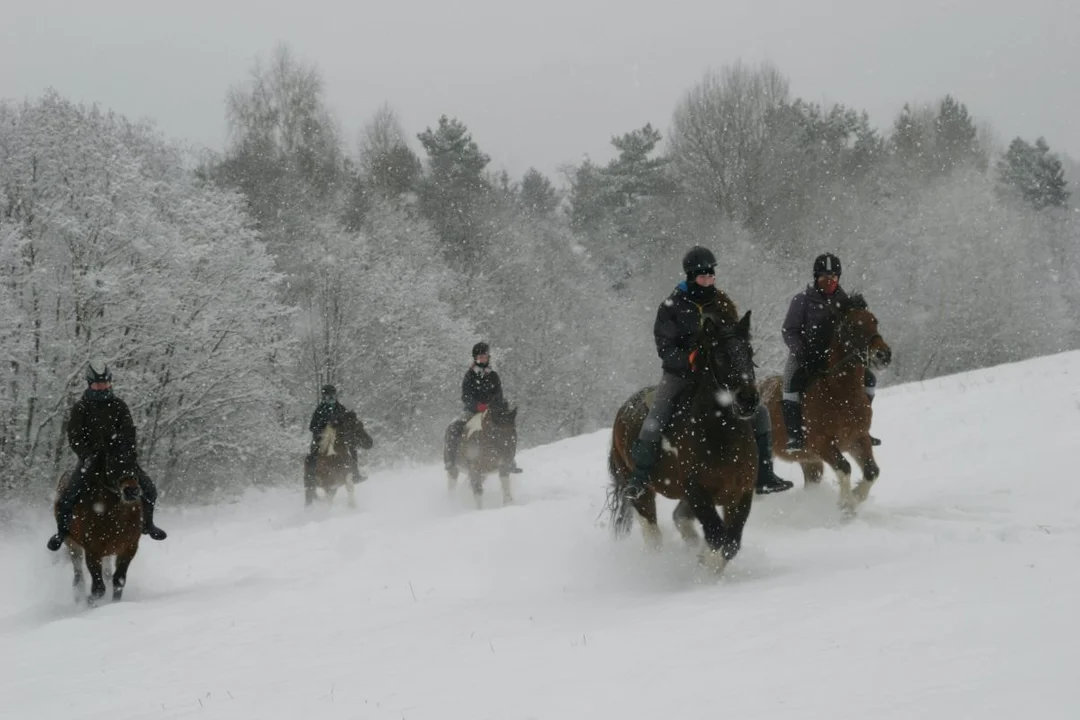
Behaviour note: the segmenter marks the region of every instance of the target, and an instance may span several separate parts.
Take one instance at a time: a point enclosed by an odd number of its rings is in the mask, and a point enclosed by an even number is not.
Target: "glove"
[[[477,406],[477,412],[483,412],[487,410],[488,408],[488,403],[477,403],[476,408]]]
[[[689,354],[688,359],[689,365],[691,372],[696,372],[696,362],[698,355],[698,351],[695,347]]]

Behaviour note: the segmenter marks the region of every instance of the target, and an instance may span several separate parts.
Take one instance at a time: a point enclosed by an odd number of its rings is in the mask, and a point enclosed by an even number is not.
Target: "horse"
[[[350,410],[328,423],[321,433],[316,456],[313,485],[305,488],[305,505],[311,505],[316,497],[316,490],[322,488],[328,503],[332,503],[338,489],[344,485],[348,494],[348,507],[355,508],[355,485],[365,478],[353,478],[352,463],[350,449],[355,448],[370,449],[374,446],[373,438],[369,435],[355,412]]]
[[[463,461],[477,508],[482,510],[483,484],[485,476],[494,472],[499,474],[504,507],[513,503],[510,481],[510,471],[516,454],[517,438],[516,424],[517,408],[504,401],[497,401],[491,403],[487,409],[474,415],[465,425],[457,456]],[[452,493],[456,490],[457,474],[451,472],[448,476],[448,490]]]
[[[804,424],[806,429],[804,450],[786,450],[787,433],[781,409],[782,381],[781,376],[771,376],[762,382],[763,401],[767,403],[772,423],[774,455],[786,461],[800,463],[806,487],[821,482],[825,462],[831,467],[838,478],[840,490],[839,505],[849,515],[867,498],[873,482],[879,477],[880,469],[875,461],[869,432],[872,418],[871,404],[864,387],[865,369],[882,370],[891,363],[892,351],[879,332],[878,321],[861,295],[854,293],[832,310],[832,334],[825,342],[824,363],[809,369],[802,400]],[[863,478],[853,490],[851,484],[851,465],[843,453],[849,453],[860,466]]]
[[[698,548],[700,540],[692,522],[695,518],[701,523],[707,547],[703,549],[699,559],[708,568],[719,574],[741,548],[743,531],[751,510],[757,472],[757,450],[751,422],[759,402],[750,337],[750,311],[735,324],[714,313],[706,312],[694,343],[699,358],[692,385],[663,433],[661,454],[650,477],[645,494],[631,501],[622,491],[634,468],[630,449],[646,417],[650,387],[643,388],[629,398],[615,414],[609,458],[610,485],[607,505],[615,538],[626,536],[632,524],[631,506],[643,520],[642,529],[647,547],[658,549],[662,538],[657,523],[656,493],[680,501],[673,516],[677,528],[688,545]],[[717,513],[717,504],[723,509],[723,518]]]
[[[141,492],[133,463],[122,464],[106,454],[99,454],[83,465],[86,481],[82,491],[75,501],[69,531],[64,540],[73,566],[73,586],[76,602],[81,600],[84,589],[83,562],[91,575],[91,589],[87,602],[93,607],[104,596],[106,589],[103,574],[103,560],[111,555],[116,557],[112,574],[113,602],[121,600],[129,566],[137,553],[143,525]],[[61,474],[57,484],[57,498],[54,504],[54,516],[59,517],[59,499],[71,480],[72,470]]]

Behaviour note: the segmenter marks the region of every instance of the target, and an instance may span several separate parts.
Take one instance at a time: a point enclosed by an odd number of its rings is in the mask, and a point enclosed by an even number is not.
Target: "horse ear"
[[[749,336],[751,320],[751,310],[748,310],[739,322],[737,327],[739,334],[745,337]]]

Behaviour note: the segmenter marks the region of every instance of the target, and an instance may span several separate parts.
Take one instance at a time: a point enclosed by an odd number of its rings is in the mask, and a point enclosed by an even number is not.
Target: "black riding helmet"
[[[687,252],[682,261],[683,268],[685,273],[689,279],[693,279],[705,271],[713,271],[717,263],[715,257],[711,251],[704,247],[700,246],[695,246]]]
[[[328,384],[322,386],[321,391],[322,398],[325,400],[334,400],[337,396],[337,392],[335,386]]]
[[[816,258],[813,265],[813,272],[815,280],[824,274],[831,274],[839,277],[841,274],[841,263],[838,257],[831,253],[823,253]]]
[[[490,354],[490,350],[489,345],[485,342],[478,342],[473,346],[472,351],[472,356],[474,359],[478,356],[482,354]]]

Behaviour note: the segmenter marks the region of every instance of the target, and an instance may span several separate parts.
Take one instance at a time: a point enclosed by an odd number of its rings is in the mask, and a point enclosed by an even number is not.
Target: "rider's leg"
[[[656,390],[653,403],[631,448],[631,459],[634,464],[634,469],[624,490],[625,494],[633,499],[639,497],[644,493],[650,474],[658,459],[662,432],[670,420],[675,408],[675,404],[679,396],[690,383],[690,380],[664,371]]]

